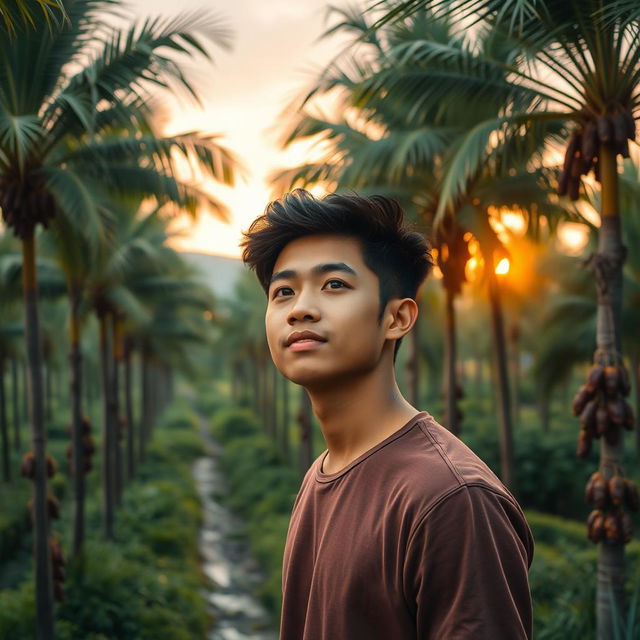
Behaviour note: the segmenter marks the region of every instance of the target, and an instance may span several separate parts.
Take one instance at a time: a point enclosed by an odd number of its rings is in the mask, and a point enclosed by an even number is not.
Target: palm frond
[[[72,221],[74,226],[92,246],[96,246],[100,240],[107,210],[99,205],[103,199],[102,189],[95,183],[88,180],[86,176],[77,173],[68,167],[64,169],[53,166],[42,167],[40,172],[46,187],[53,197],[56,204],[58,214],[68,218]]]

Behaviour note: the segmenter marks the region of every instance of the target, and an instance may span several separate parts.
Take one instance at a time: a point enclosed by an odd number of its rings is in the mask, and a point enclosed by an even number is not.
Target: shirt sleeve
[[[418,521],[409,539],[404,568],[405,593],[410,610],[415,614],[417,637],[423,640],[498,640],[518,640],[532,638],[532,605],[527,572],[532,560],[534,544],[530,529],[520,508],[508,497],[486,487],[463,485],[447,496]]]

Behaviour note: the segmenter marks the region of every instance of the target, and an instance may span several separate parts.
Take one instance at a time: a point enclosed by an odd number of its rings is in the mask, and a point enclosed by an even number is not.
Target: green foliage
[[[212,434],[224,442],[228,442],[233,439],[246,437],[260,432],[258,420],[249,409],[225,408],[216,413],[212,423]]]
[[[197,415],[186,405],[180,402],[176,402],[166,409],[166,411],[162,418],[162,426],[168,429],[183,429],[195,431],[197,430],[199,423]]]
[[[591,508],[584,502],[584,487],[589,477],[598,467],[598,455],[596,446],[587,460],[576,457],[576,448],[579,424],[567,417],[566,422],[558,428],[543,432],[538,424],[524,423],[514,432],[515,466],[519,502],[525,509],[533,509],[570,518],[586,518]],[[478,409],[475,403],[466,402],[464,410],[468,418],[463,426],[463,431],[460,437],[496,474],[500,476],[499,443],[497,429],[497,418],[490,412]],[[631,472],[635,466],[632,459],[633,452],[627,452],[623,467]]]
[[[35,618],[33,614],[35,607],[35,597],[33,580],[22,584],[17,590],[4,590],[2,594],[0,612],[0,638],[11,638],[16,640],[36,638]]]
[[[532,511],[526,511],[526,516],[535,538],[535,553],[529,575],[530,586],[533,598],[534,636],[541,640],[582,640],[594,638],[597,558],[598,550],[586,537],[586,524]],[[637,595],[634,590],[626,615],[618,613],[620,634],[616,640],[629,640],[634,637],[629,630],[638,624]],[[625,547],[628,567],[636,567],[640,558],[640,541],[633,541]],[[640,584],[638,575],[629,575],[626,590],[630,592]],[[627,630],[628,635],[623,635],[623,628]]]
[[[21,478],[17,478],[10,487],[4,486],[0,490],[0,564],[9,558],[15,550],[19,543],[22,535],[29,529],[29,519],[26,505],[31,495],[31,483]]]
[[[201,514],[200,505],[191,474],[191,461],[203,454],[203,445],[197,432],[198,418],[187,406],[176,403],[164,413],[148,447],[146,463],[139,468],[136,481],[126,489],[116,528],[116,542],[101,541],[100,496],[99,487],[92,476],[87,505],[87,530],[89,535],[82,562],[68,564],[65,586],[65,602],[56,607],[56,631],[58,640],[188,640],[205,637],[211,622],[201,592],[203,582],[197,545]],[[2,590],[0,612],[0,637],[15,640],[30,640],[35,637],[33,577],[23,569],[20,583],[16,588]],[[70,525],[68,509],[64,509],[62,518],[53,528],[62,535],[63,548],[68,549]],[[63,433],[57,433],[52,443],[62,442]],[[31,556],[24,556],[24,564],[30,566]],[[57,475],[66,476],[63,469]]]
[[[636,572],[635,583],[632,597],[629,605],[627,615],[617,609],[616,603],[613,592],[611,588],[609,590],[610,606],[616,611],[613,621],[614,640],[633,640],[638,637],[638,633],[640,630],[640,617],[638,614],[639,609],[640,583],[640,573]]]
[[[212,390],[208,387],[198,392],[196,403],[199,411],[205,415],[209,416],[213,415],[217,415],[218,411],[231,407],[230,402],[227,397],[221,394],[216,390]]]
[[[71,572],[67,584],[67,594],[64,604],[59,607],[58,618],[62,623],[63,638],[70,640],[98,637],[137,640],[157,638],[176,638],[186,640],[195,637],[202,637],[208,627],[204,602],[198,590],[199,584],[191,572],[193,568],[180,569],[176,557],[170,562],[164,561],[157,551],[143,546],[147,540],[132,538],[125,546],[93,541],[87,546],[84,577],[76,570]],[[159,527],[154,523],[151,528]]]
[[[541,543],[537,545],[529,576],[531,590],[533,595],[534,635],[537,639],[546,640],[561,638],[568,640],[585,640],[592,637],[595,626],[595,579],[597,551],[595,547],[586,551],[578,552],[572,547],[554,548]]]
[[[594,546],[588,540],[586,534],[586,523],[565,519],[560,517],[531,510],[525,510],[527,520],[534,534],[536,544],[540,543],[555,548],[571,545],[580,548],[591,548]]]

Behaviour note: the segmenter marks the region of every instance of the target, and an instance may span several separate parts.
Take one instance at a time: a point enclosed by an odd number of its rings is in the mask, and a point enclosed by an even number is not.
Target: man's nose
[[[320,315],[317,306],[311,296],[307,294],[301,293],[296,299],[295,303],[289,312],[287,320],[289,324],[293,324],[297,321],[304,320],[317,321]]]

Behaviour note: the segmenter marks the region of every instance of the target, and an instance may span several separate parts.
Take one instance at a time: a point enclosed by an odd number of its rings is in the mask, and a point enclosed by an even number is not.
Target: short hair
[[[285,246],[294,240],[311,235],[330,234],[351,236],[360,241],[364,263],[379,278],[379,311],[377,322],[381,321],[387,302],[394,297],[415,299],[419,288],[433,266],[428,243],[423,235],[415,231],[405,222],[403,209],[396,200],[379,195],[367,197],[354,194],[330,194],[322,198],[316,198],[306,190],[297,189],[266,205],[265,213],[252,222],[241,243],[243,249],[242,260],[255,272],[264,291],[268,294],[270,281],[277,258]],[[398,339],[395,346],[394,363],[400,344],[402,339]]]

